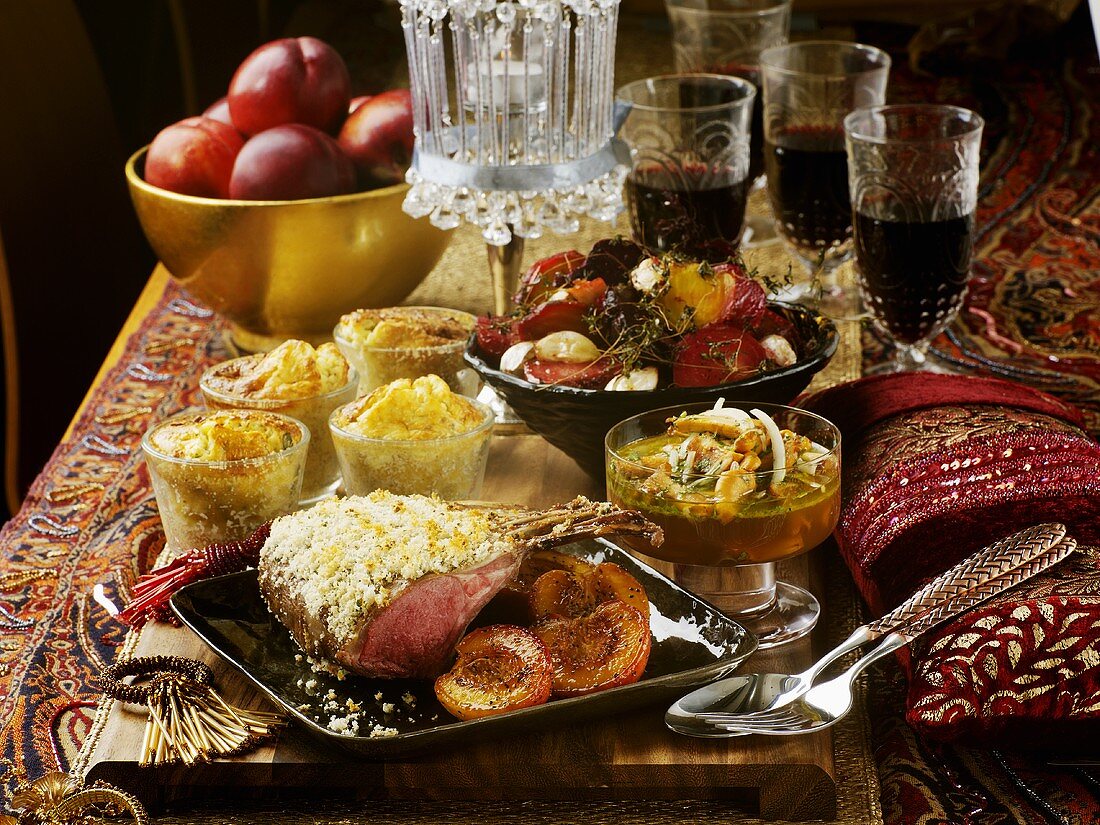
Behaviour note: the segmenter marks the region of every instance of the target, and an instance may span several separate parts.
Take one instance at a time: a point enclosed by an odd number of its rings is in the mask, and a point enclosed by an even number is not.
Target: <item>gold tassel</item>
[[[105,693],[121,701],[146,703],[149,711],[139,757],[141,767],[178,763],[187,765],[240,754],[271,738],[278,728],[286,724],[285,718],[279,714],[237,708],[228,704],[211,685],[212,671],[200,662],[180,657],[161,656],[130,660],[107,668],[101,677]],[[151,676],[147,683],[139,685],[121,681],[124,676]]]
[[[186,765],[239,754],[270,738],[286,720],[277,714],[239,709],[228,705],[212,687],[174,673],[157,675],[151,682],[148,703],[149,712],[139,765],[150,766],[180,762]]]

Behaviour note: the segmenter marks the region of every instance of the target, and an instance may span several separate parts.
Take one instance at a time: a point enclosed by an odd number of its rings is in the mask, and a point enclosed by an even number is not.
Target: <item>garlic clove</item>
[[[618,375],[612,378],[605,387],[605,391],[648,391],[657,389],[658,379],[658,371],[656,367],[647,367]]]
[[[667,279],[667,272],[662,266],[657,258],[650,257],[638,264],[630,273],[630,280],[633,286],[641,292],[649,294],[657,290]]]
[[[534,342],[528,341],[523,341],[515,344],[509,347],[502,355],[500,361],[500,370],[508,373],[521,374],[523,365],[531,355],[535,347]]]
[[[787,339],[781,335],[773,334],[767,336],[760,341],[761,345],[771,359],[781,367],[791,366],[797,362],[797,354]]]
[[[596,345],[588,338],[580,333],[572,331],[558,331],[550,334],[542,338],[534,344],[534,354],[540,359],[552,361],[571,363],[590,363],[599,359],[602,354]]]

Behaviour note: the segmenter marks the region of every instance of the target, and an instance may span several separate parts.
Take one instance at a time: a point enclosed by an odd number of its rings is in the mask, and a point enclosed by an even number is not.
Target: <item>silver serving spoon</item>
[[[892,611],[875,621],[856,629],[848,638],[805,671],[796,675],[760,673],[731,677],[695,690],[674,703],[666,712],[665,721],[670,729],[686,735],[704,738],[727,738],[752,732],[732,729],[747,714],[758,715],[790,705],[809,691],[817,677],[835,661],[870,641],[902,630],[910,638],[1041,572],[1069,555],[1076,547],[1074,540],[1066,537],[1066,528],[1060,524],[1042,524],[1024,530],[984,548],[930,582]],[[904,644],[900,643],[886,651],[891,652]]]

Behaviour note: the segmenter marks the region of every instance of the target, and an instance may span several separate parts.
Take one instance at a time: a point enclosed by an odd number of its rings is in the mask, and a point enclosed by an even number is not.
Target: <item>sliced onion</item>
[[[808,463],[812,473],[816,474],[823,461],[830,453],[829,449],[811,440],[811,449],[801,455],[801,462]]]
[[[688,452],[681,476],[681,483],[686,484],[691,468],[694,464],[696,456],[696,452],[692,450]]]
[[[767,432],[772,445],[773,459],[773,484],[781,483],[785,479],[786,469],[786,451],[780,431],[772,418],[760,409],[753,408],[750,412],[763,426]]]
[[[710,414],[714,417],[728,419],[736,422],[742,425],[752,423],[753,419],[748,413],[738,408],[729,407],[716,410],[712,410]]]
[[[717,411],[721,410],[724,406],[726,397],[722,396],[717,399],[711,411]]]

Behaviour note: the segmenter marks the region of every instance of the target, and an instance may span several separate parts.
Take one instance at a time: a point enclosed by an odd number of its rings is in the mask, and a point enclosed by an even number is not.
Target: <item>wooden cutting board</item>
[[[652,707],[592,723],[478,743],[465,748],[388,763],[357,762],[342,751],[317,743],[293,728],[283,733],[276,743],[239,758],[189,767],[139,768],[136,763],[145,722],[145,710],[107,700],[93,728],[87,775],[129,789],[154,808],[171,802],[219,797],[272,799],[306,795],[405,800],[559,800],[568,799],[723,800],[744,814],[772,820],[835,819],[838,808],[838,778],[832,729],[797,737],[754,737],[717,741],[692,739],[672,733],[663,726],[663,707]],[[540,506],[569,499],[579,493],[602,499],[603,492],[564,455],[535,436],[494,438],[483,499]],[[241,707],[260,708],[266,704],[245,681],[187,630],[153,624],[128,646],[132,656],[171,654],[202,659],[215,668],[217,685],[228,701]],[[823,625],[811,638],[753,656],[745,667],[759,671],[797,672],[810,663],[815,648],[825,649]],[[781,568],[785,579],[820,594],[824,585],[818,568],[806,562],[822,555],[814,552]]]

